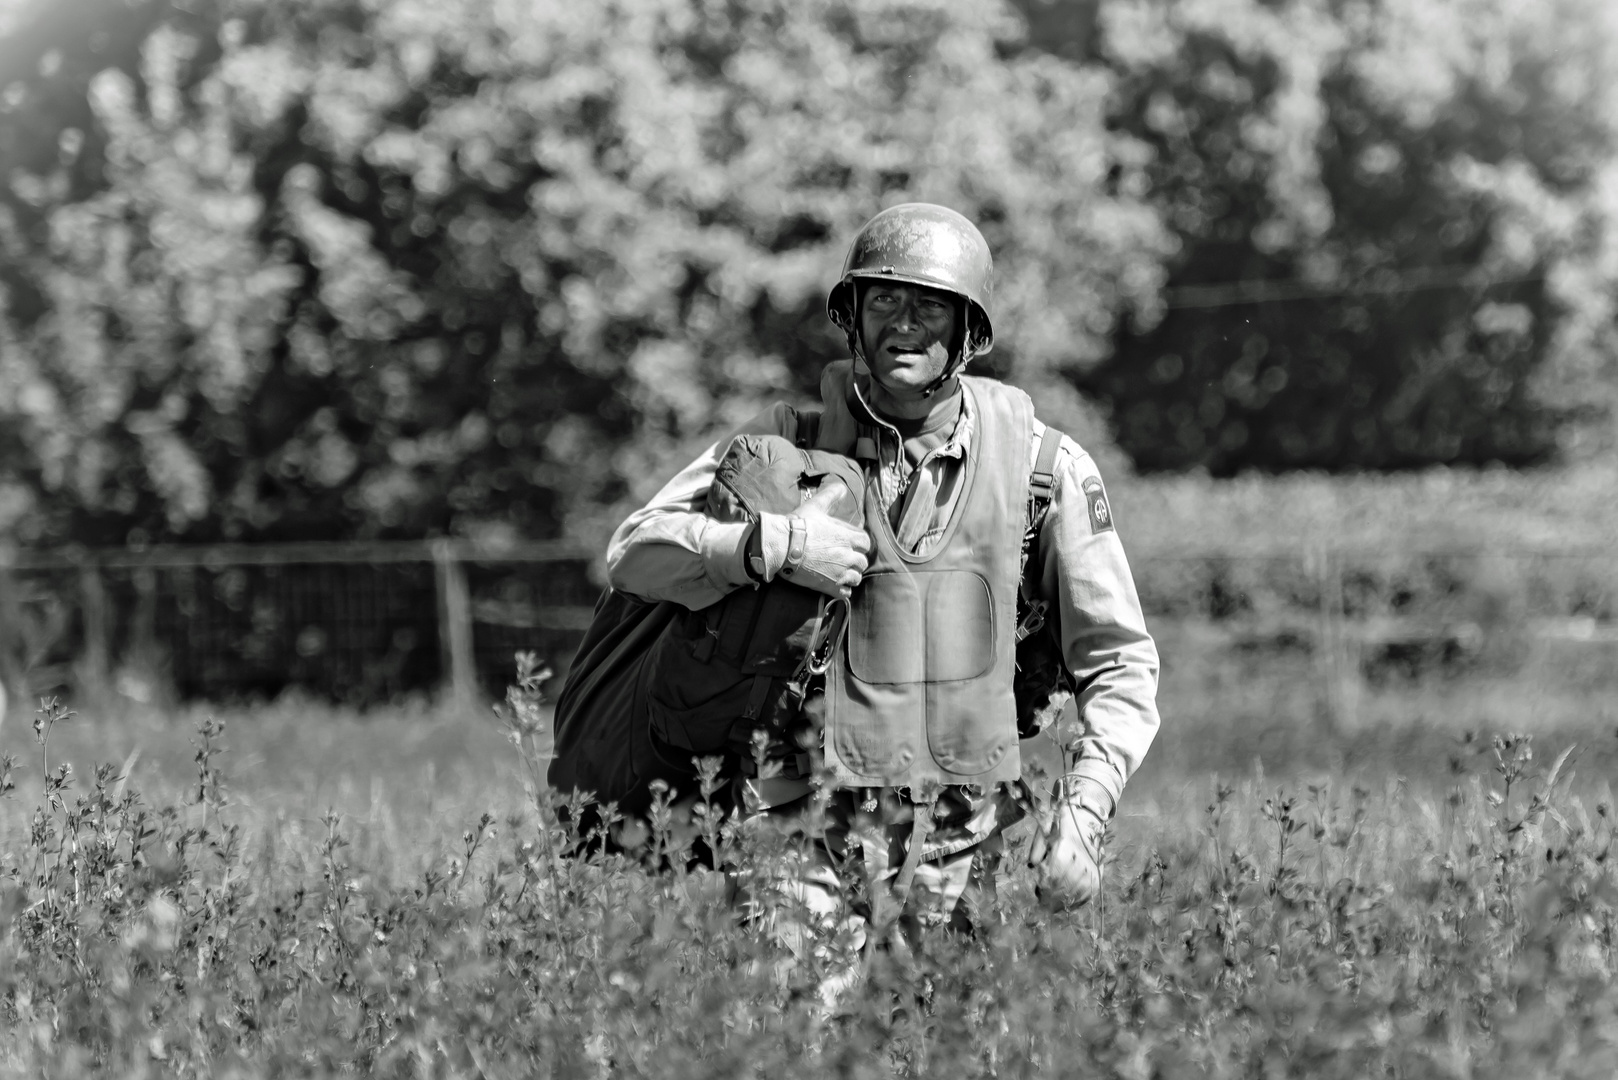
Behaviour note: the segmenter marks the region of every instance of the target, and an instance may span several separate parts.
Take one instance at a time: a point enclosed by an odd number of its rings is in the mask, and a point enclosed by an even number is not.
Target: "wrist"
[[[781,571],[787,560],[791,531],[786,515],[761,513],[756,524],[755,537],[750,544],[749,553],[753,551],[751,544],[756,543],[758,562],[753,566],[764,583],[773,580]]]
[[[1115,801],[1111,793],[1101,783],[1086,775],[1069,771],[1061,781],[1059,797],[1064,806],[1087,811],[1103,823],[1111,820],[1115,809]]]
[[[755,586],[765,584],[765,564],[762,553],[761,531],[759,523],[755,521],[751,525],[743,542],[743,568]]]
[[[807,551],[807,529],[806,524],[801,516],[793,515],[787,519],[788,533],[787,550],[779,571],[784,576],[791,578],[802,565]]]
[[[715,522],[709,521],[703,531],[699,547],[707,580],[723,593],[738,586],[752,584],[745,567],[746,548],[750,526],[747,522]]]

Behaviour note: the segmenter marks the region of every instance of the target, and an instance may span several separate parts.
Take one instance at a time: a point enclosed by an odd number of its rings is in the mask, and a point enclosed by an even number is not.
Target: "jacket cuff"
[[[745,561],[748,536],[753,527],[750,522],[724,523],[710,521],[706,524],[700,543],[705,575],[716,586],[726,591],[738,586],[752,584],[752,579],[747,573]]]
[[[1116,769],[1106,761],[1096,758],[1081,758],[1073,763],[1065,772],[1065,796],[1067,801],[1091,810],[1105,822],[1114,816],[1121,787]]]

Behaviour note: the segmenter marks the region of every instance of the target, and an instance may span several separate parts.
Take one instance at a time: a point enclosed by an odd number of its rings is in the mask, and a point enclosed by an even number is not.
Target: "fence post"
[[[433,554],[438,601],[439,636],[443,670],[448,676],[453,697],[459,706],[466,707],[476,702],[477,685],[470,598],[464,567],[456,556],[453,542],[443,538],[433,543]]]
[[[1323,541],[1310,549],[1308,560],[1314,567],[1319,597],[1319,673],[1323,688],[1323,702],[1328,722],[1334,732],[1343,733],[1352,729],[1357,721],[1359,678],[1357,650],[1353,648],[1346,625],[1341,564],[1330,544]]]
[[[20,644],[19,614],[13,590],[9,552],[0,544],[0,726],[3,726],[9,705],[7,699],[8,689],[20,698],[24,695],[19,662]]]
[[[109,675],[109,650],[108,606],[104,584],[98,564],[88,558],[79,567],[79,579],[83,620],[84,648],[82,660],[82,675],[91,693],[99,695],[107,691]]]

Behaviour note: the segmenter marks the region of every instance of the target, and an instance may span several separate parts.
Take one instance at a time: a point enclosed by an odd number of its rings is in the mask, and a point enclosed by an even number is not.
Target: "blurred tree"
[[[1617,272],[1618,21],[1604,0],[1559,0],[1528,6],[1504,0],[1395,0],[1329,5],[1232,0],[1190,6],[1159,0],[1121,0],[1103,9],[1103,50],[1120,77],[1113,115],[1120,127],[1152,145],[1151,196],[1180,240],[1161,322],[1120,329],[1108,360],[1077,372],[1078,385],[1108,403],[1122,448],[1147,469],[1401,468],[1437,463],[1536,463],[1590,426],[1566,423],[1609,415],[1618,383],[1611,330]]]
[[[211,3],[195,11],[174,0],[14,0],[0,31],[0,178],[0,202],[18,239],[45,246],[45,216],[58,204],[85,199],[104,188],[105,132],[96,121],[87,91],[94,76],[107,69],[138,73],[142,42],[159,25],[182,29],[197,39],[204,52],[196,58],[203,65],[218,53],[213,41],[220,10]],[[28,319],[44,302],[15,258],[0,264],[0,281],[7,289],[14,310]]]
[[[915,197],[952,204],[981,222],[998,255],[997,349],[985,366],[1034,386],[1061,372],[1109,405],[1120,441],[1147,468],[1398,467],[1440,461],[1539,461],[1613,402],[1618,265],[1614,12],[1600,0],[1379,0],[1363,3],[1015,0],[1016,8],[929,0],[615,0],[595,6],[486,0],[223,0],[211,5],[63,0],[0,44],[0,536],[32,542],[462,534],[595,537],[714,433],[775,396],[812,394],[820,364],[843,350],[820,308],[848,235],[880,206]]]
[[[1146,156],[1135,139],[1105,130],[1108,79],[1098,70],[1020,48],[1025,25],[1006,9],[924,0],[760,2],[649,0],[511,6],[486,0],[302,0],[298,4],[239,3],[221,29],[217,64],[188,63],[189,38],[165,29],[149,40],[140,84],[105,76],[93,96],[108,145],[107,189],[78,201],[42,190],[51,244],[41,253],[12,227],[9,240],[47,299],[40,312],[13,307],[0,339],[0,417],[17,433],[0,462],[0,499],[33,507],[11,523],[24,540],[510,533],[594,535],[718,430],[777,396],[812,392],[821,363],[843,351],[820,308],[851,232],[881,205],[916,198],[948,202],[981,222],[1000,259],[997,368],[1031,378],[1070,359],[1099,360],[1120,312],[1151,313],[1168,244],[1155,213],[1140,200]]]
[[[58,206],[46,216],[43,252],[10,220],[0,219],[0,239],[12,265],[23,270],[43,310],[28,323],[0,327],[0,415],[8,421],[0,490],[23,540],[70,539],[93,543],[182,533],[218,514],[219,459],[240,460],[248,449],[240,416],[273,363],[286,296],[299,280],[296,269],[265,253],[256,239],[264,204],[252,187],[252,162],[234,149],[225,100],[213,91],[194,109],[186,107],[177,78],[193,54],[193,39],[162,27],[143,44],[144,103],[137,100],[133,81],[113,68],[96,77],[90,94],[105,141],[105,188],[87,199]],[[45,178],[13,176],[13,189],[60,182],[61,170]]]

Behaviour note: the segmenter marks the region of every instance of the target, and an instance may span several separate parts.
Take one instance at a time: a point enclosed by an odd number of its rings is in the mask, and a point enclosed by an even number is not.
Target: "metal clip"
[[[1015,641],[1019,643],[1032,634],[1037,632],[1045,626],[1045,614],[1049,607],[1048,601],[1038,600],[1031,602],[1015,632]]]
[[[836,646],[845,630],[849,609],[849,601],[841,597],[831,599],[825,606],[805,656],[805,671],[814,676],[823,675],[829,667],[835,654]]]

